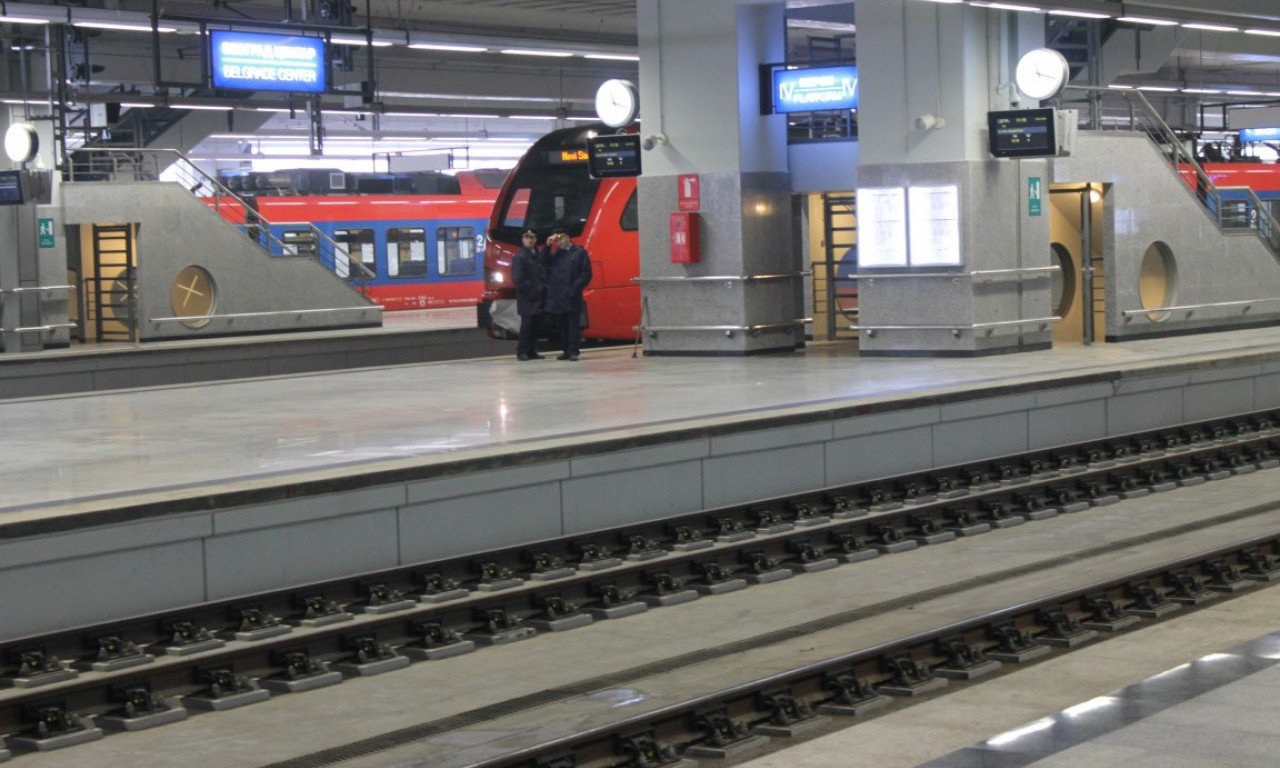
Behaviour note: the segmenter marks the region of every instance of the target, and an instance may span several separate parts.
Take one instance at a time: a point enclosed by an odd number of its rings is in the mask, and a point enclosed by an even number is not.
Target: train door
[[[1053,340],[1054,345],[1090,344],[1104,341],[1106,308],[1105,293],[1106,269],[1103,248],[1103,219],[1106,185],[1100,183],[1084,184],[1050,184],[1050,265],[1059,267],[1053,278],[1051,313],[1063,319],[1054,325]]]
[[[81,228],[81,263],[83,310],[81,323],[83,338],[87,341],[135,341],[137,337],[136,308],[136,279],[137,265],[136,242],[136,223],[119,224],[95,224]]]

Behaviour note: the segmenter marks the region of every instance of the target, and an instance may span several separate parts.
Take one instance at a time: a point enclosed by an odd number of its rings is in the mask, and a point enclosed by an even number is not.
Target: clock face
[[[1069,66],[1062,54],[1055,50],[1046,48],[1038,48],[1028,52],[1019,60],[1015,72],[1015,79],[1018,90],[1029,99],[1044,100],[1056,96],[1065,85],[1069,77]]]
[[[624,127],[634,121],[638,113],[638,93],[635,85],[628,80],[612,79],[604,82],[598,89],[595,102],[597,114],[606,125],[616,128]]]
[[[6,156],[14,162],[23,163],[33,160],[38,150],[38,138],[34,127],[25,123],[12,123],[5,132],[3,142]]]

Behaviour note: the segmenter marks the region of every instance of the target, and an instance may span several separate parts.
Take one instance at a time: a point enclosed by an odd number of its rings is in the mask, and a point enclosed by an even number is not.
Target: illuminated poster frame
[[[961,265],[958,190],[957,185],[911,187],[908,191],[909,230],[909,263],[913,266],[957,266]]]
[[[858,70],[855,65],[792,69],[776,68],[772,73],[772,92],[773,112],[779,114],[806,112],[856,109],[858,105]]]
[[[858,235],[858,267],[899,267],[907,265],[907,238],[906,197],[904,188],[858,188],[856,192]]]
[[[209,30],[212,83],[215,88],[242,90],[262,90],[310,93],[321,93],[327,89],[327,59],[324,40],[317,37]]]

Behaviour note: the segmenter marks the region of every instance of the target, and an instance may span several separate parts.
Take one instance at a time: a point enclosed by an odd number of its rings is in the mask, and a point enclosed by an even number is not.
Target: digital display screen
[[[212,82],[215,88],[301,92],[324,92],[326,88],[326,61],[324,41],[320,38],[289,35],[280,35],[210,30]]]
[[[639,134],[623,134],[625,135],[604,136],[588,139],[587,150],[590,176],[597,178],[635,177],[641,175],[641,140]]]
[[[989,153],[996,157],[1021,157],[1052,156],[1056,154],[1055,113],[1052,108],[988,112]]]
[[[25,202],[21,175],[19,171],[0,171],[0,205],[20,205]]]
[[[773,112],[778,113],[855,109],[858,104],[858,72],[856,66],[836,66],[830,67],[799,69],[778,69],[773,71]]]
[[[586,148],[562,148],[547,151],[546,156],[546,160],[549,165],[573,164],[584,163],[588,161],[588,154]]]
[[[1240,140],[1244,142],[1280,141],[1280,127],[1260,127],[1258,128],[1247,128],[1239,130]]]

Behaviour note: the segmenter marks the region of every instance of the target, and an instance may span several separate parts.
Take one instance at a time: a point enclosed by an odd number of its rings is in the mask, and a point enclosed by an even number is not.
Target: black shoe
[[[523,353],[518,353],[516,358],[520,361],[526,361],[532,358]]]
[[[570,360],[577,359],[567,354],[562,354],[556,357],[557,360]]]
[[[545,356],[540,355],[535,353],[527,357],[532,360],[538,360],[545,359]]]

